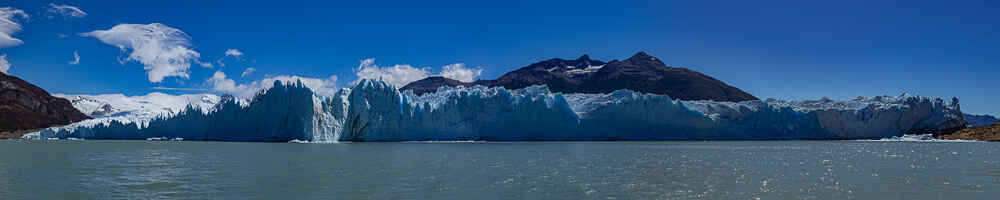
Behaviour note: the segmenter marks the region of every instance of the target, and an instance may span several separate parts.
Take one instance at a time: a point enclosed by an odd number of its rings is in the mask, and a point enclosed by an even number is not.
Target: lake
[[[0,195],[3,199],[390,199],[770,199],[992,199],[1000,195],[1000,143],[967,142],[808,141],[693,141],[649,142],[483,142],[433,143],[429,142],[310,144],[171,141],[33,140],[0,140]]]

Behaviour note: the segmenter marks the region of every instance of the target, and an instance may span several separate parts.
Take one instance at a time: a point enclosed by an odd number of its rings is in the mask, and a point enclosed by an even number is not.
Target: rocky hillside
[[[76,109],[75,109],[68,100],[51,96],[48,92],[19,78],[1,73],[0,74],[0,138],[19,138],[24,134],[35,130],[58,125],[64,125],[90,118]]]
[[[436,92],[439,87],[444,86],[449,86],[453,87],[458,86],[465,86],[467,87],[475,85],[474,83],[469,83],[463,82],[456,80],[442,77],[438,76],[433,76],[435,77],[430,77],[413,82],[407,85],[400,90],[404,91],[407,90],[411,90],[417,94]]]
[[[989,141],[993,141],[995,142],[1000,141],[1000,123],[996,123],[990,126],[978,127],[974,126],[963,129],[947,135],[942,135],[936,137],[942,139],[957,139],[970,140]]]
[[[598,60],[592,60],[586,54],[575,60],[554,59],[538,62],[508,73],[494,80],[482,80],[471,83],[466,83],[441,77],[433,77],[411,83],[405,86],[400,90],[412,90],[417,94],[436,91],[439,86],[478,85],[493,87],[501,86],[509,89],[519,89],[534,85],[546,84],[552,92],[573,93],[608,93],[621,89],[628,89],[645,93],[664,94],[676,99],[689,100],[710,100],[732,102],[752,100],[758,100],[758,98],[714,78],[689,69],[667,66],[662,61],[643,52],[640,52],[623,61],[614,60],[606,63]]]

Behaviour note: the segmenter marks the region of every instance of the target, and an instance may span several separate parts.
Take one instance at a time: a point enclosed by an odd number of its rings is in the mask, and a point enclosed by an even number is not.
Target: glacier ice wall
[[[186,140],[256,141],[270,141],[313,140],[316,125],[326,123],[323,119],[314,117],[316,105],[313,92],[300,83],[271,88],[264,94],[255,96],[248,105],[241,105],[236,99],[222,102],[210,112],[204,112],[199,108],[189,106],[180,113],[172,116],[166,115],[151,119],[133,119],[103,118],[93,119],[65,126],[46,129],[40,132],[40,136],[46,138],[124,139],[169,138],[182,138]]]
[[[940,99],[903,95],[897,97],[881,96],[848,100],[781,101],[775,100],[738,102],[680,101],[664,96],[621,90],[606,94],[569,94],[551,93],[544,85],[515,90],[480,87],[442,87],[435,93],[416,95],[409,91],[399,92],[396,87],[381,81],[363,80],[350,89],[343,89],[330,96],[318,96],[299,83],[289,84],[276,83],[275,87],[261,93],[247,103],[223,102],[212,111],[202,112],[192,107],[177,115],[145,120],[97,119],[43,130],[39,136],[51,138],[132,139],[158,137],[191,140],[256,141],[280,141],[301,140],[317,142],[352,141],[480,140],[501,141],[622,140],[778,139],[856,139],[881,138],[917,133],[936,133],[966,126],[956,98],[947,103]]]

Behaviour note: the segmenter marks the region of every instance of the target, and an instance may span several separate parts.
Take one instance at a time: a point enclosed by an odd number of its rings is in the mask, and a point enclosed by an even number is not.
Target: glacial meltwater
[[[755,199],[994,199],[1000,195],[1000,143],[966,142],[830,141],[707,141],[653,142],[483,142],[433,143],[423,142],[312,144],[169,141],[35,140],[0,140],[0,199],[356,199]]]

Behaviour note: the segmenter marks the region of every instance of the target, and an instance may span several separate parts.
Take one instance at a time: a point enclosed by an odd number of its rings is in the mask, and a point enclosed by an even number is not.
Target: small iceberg
[[[937,139],[931,134],[907,134],[900,136],[893,136],[888,138],[884,138],[875,140],[858,140],[861,141],[890,141],[909,142],[978,142],[973,140],[955,140]]]

